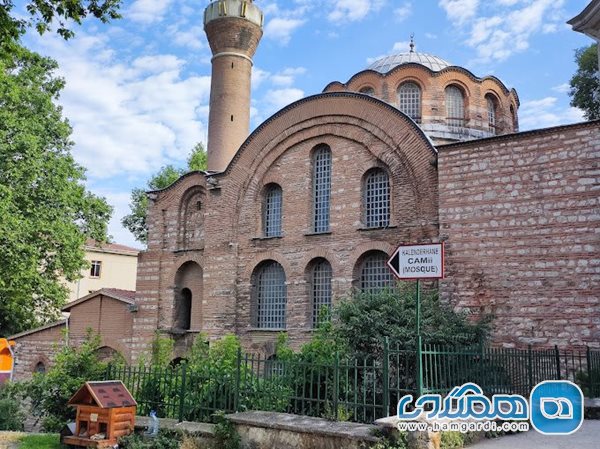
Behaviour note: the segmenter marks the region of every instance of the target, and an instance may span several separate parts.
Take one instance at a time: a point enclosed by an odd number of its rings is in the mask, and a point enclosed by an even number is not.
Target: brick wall
[[[600,345],[600,201],[599,197],[600,151],[600,121],[536,131],[467,143],[439,147],[440,237],[446,239],[447,279],[441,282],[442,297],[458,307],[478,314],[487,313],[495,314],[494,341],[510,346],[530,344],[567,346]]]
[[[437,239],[437,176],[435,166],[435,152],[421,132],[396,110],[374,99],[348,94],[313,97],[287,108],[262,125],[247,141],[225,173],[212,177],[216,187],[210,185],[201,173],[193,173],[184,177],[168,189],[154,194],[149,213],[149,244],[138,263],[138,310],[134,323],[134,359],[148,350],[156,328],[176,339],[176,355],[180,357],[198,332],[172,333],[175,292],[190,280],[176,276],[181,267],[192,261],[202,269],[203,277],[202,312],[192,314],[192,330],[201,331],[210,338],[217,338],[227,333],[238,333],[246,347],[255,351],[269,352],[278,332],[254,329],[251,318],[251,280],[254,269],[264,260],[276,260],[285,269],[287,290],[287,333],[295,346],[309,337],[312,327],[310,296],[307,272],[311,262],[318,257],[326,258],[332,266],[334,299],[349,292],[357,276],[357,265],[364,254],[372,250],[390,252],[398,243],[406,241],[429,241]],[[332,151],[331,233],[316,235],[311,234],[312,200],[311,151],[319,144],[328,144]],[[392,189],[392,225],[388,229],[365,230],[362,222],[362,185],[364,174],[374,166],[389,170]],[[184,248],[177,239],[185,222],[179,219],[182,202],[192,190],[199,191],[207,205],[202,209],[204,228],[203,243],[195,249]],[[261,232],[261,215],[264,186],[274,182],[281,186],[283,194],[283,237],[263,238]]]

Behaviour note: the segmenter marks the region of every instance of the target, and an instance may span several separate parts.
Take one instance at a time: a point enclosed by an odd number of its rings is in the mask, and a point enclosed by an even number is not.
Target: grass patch
[[[58,434],[48,434],[46,435],[30,435],[23,437],[20,441],[22,442],[18,449],[60,449],[64,447],[60,443],[60,438]]]

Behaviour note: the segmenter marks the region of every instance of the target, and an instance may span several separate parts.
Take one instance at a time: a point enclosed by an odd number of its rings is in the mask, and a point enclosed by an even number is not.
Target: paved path
[[[568,436],[549,436],[540,434],[533,430],[526,433],[505,436],[497,439],[486,440],[468,447],[474,449],[579,449],[600,449],[600,420],[586,420],[577,432]]]

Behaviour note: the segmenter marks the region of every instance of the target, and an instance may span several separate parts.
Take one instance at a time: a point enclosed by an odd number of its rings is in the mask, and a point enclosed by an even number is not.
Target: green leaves
[[[578,69],[574,76],[570,80],[571,89],[569,93],[571,97],[571,106],[577,107],[583,110],[586,119],[591,120],[600,119],[600,76],[598,73],[598,56],[597,49],[598,43],[593,45],[576,50],[576,61],[578,65]]]
[[[67,292],[62,280],[75,280],[84,266],[83,245],[87,237],[102,241],[106,238],[107,223],[112,211],[105,200],[87,192],[84,186],[84,169],[76,164],[72,156],[71,128],[54,102],[63,86],[63,80],[54,76],[53,72],[57,67],[56,62],[16,45],[13,52],[0,52],[0,213],[2,217],[0,221],[0,335],[9,335],[57,318],[60,306],[65,303]]]
[[[69,21],[81,24],[83,20],[89,17],[95,18],[104,23],[121,17],[118,12],[121,5],[121,0],[32,0],[26,5],[26,9],[30,16],[28,19],[12,17],[14,2],[10,0],[0,0],[0,41],[17,40],[25,31],[29,27],[34,27],[40,35],[54,28],[59,35],[66,39],[73,37],[74,33],[68,26]]]

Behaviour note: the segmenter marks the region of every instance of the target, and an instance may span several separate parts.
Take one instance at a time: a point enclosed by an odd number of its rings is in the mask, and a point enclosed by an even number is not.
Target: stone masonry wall
[[[459,308],[469,310],[477,315],[494,314],[494,341],[509,346],[523,346],[528,344],[565,346],[600,345],[600,122],[592,122],[439,147],[440,238],[446,241],[447,278],[440,283],[443,298]]]

